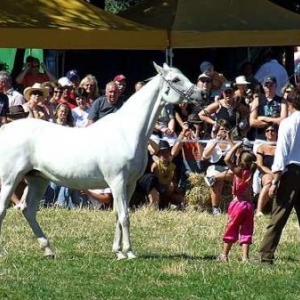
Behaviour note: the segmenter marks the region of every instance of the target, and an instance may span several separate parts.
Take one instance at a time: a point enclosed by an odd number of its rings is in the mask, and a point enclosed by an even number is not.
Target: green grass
[[[3,247],[7,254],[0,262],[0,299],[32,299],[144,299],[192,299],[300,299],[299,238],[299,230],[295,215],[291,217],[285,230],[277,254],[275,266],[244,264],[240,262],[240,250],[238,245],[234,245],[228,264],[214,261],[222,246],[221,237],[224,231],[226,216],[214,217],[206,213],[165,211],[158,212],[145,209],[139,210],[131,214],[131,231],[134,250],[139,257],[135,260],[117,261],[111,250],[114,232],[114,216],[113,212],[91,211],[41,210],[38,214],[41,224],[48,236],[57,255],[55,260],[44,259],[38,245],[21,213],[10,209],[4,222],[2,239]],[[251,256],[256,257],[268,220],[267,216],[256,221],[255,240],[251,250]]]

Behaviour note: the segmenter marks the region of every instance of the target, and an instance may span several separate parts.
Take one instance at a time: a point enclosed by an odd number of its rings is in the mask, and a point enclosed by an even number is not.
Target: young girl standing
[[[252,200],[253,196],[252,187],[252,180],[256,165],[255,163],[256,159],[255,155],[249,151],[242,150],[242,146],[243,142],[239,142],[232,147],[232,148],[226,155],[224,160],[226,164],[233,173],[234,174],[232,191],[233,195],[233,199],[230,203],[228,209],[228,221],[226,226],[226,230],[223,236],[223,250],[218,259],[220,261],[227,261],[230,250],[233,244],[238,240],[242,248],[242,261],[246,262],[249,258],[249,248],[252,243],[252,239],[254,226],[253,217],[254,219],[254,209]],[[236,158],[236,162],[233,162]]]

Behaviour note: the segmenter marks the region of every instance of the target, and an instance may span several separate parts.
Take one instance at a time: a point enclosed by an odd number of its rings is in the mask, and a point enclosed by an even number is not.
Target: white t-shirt
[[[88,123],[88,117],[90,110],[90,108],[88,108],[84,111],[78,107],[77,107],[71,110],[71,112],[73,117],[73,121],[74,127],[86,127]]]
[[[104,206],[104,203],[101,203],[93,198],[89,196],[89,202],[92,204],[93,208],[98,209],[99,209]],[[96,194],[111,194],[111,190],[110,188],[106,188],[104,189],[94,189],[88,191],[95,193]]]

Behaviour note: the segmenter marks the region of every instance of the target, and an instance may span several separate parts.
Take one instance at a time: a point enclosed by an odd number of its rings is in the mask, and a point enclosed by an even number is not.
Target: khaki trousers
[[[267,230],[263,239],[262,244],[260,250],[261,260],[265,261],[274,260],[274,253],[277,247],[281,237],[282,231],[286,223],[293,208],[295,208],[297,214],[299,225],[300,223],[300,166],[293,164],[287,165],[287,171],[282,176],[278,188],[276,198],[273,202],[271,217]]]

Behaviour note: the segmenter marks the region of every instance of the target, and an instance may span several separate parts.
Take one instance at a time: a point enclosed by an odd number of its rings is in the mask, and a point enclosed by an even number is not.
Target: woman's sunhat
[[[43,94],[43,99],[45,99],[49,94],[49,89],[45,87],[42,87],[41,83],[35,83],[32,87],[28,87],[24,90],[23,94],[26,101],[29,101],[31,93],[34,91],[41,91]]]

